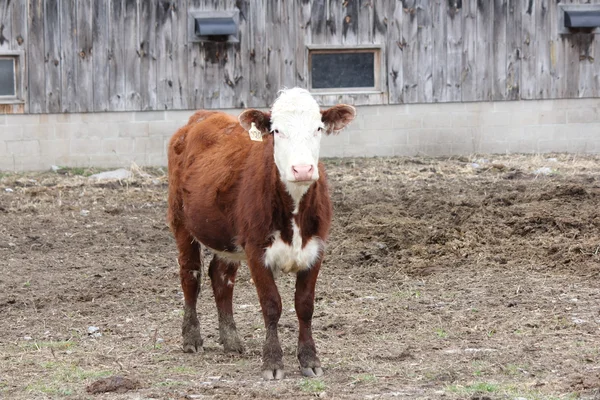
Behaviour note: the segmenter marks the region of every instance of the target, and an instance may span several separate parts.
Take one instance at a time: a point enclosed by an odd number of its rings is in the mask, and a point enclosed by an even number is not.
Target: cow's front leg
[[[266,336],[263,351],[263,363],[262,372],[263,378],[267,380],[280,379],[284,378],[283,361],[283,354],[278,337],[278,324],[282,309],[281,299],[271,270],[265,266],[261,256],[251,258],[249,254],[248,263],[257,291],[262,311],[266,330]]]
[[[312,335],[312,319],[314,308],[314,304],[315,286],[321,263],[319,260],[314,266],[307,270],[302,271],[297,274],[295,297],[295,307],[299,323],[299,333],[298,348],[297,352],[301,370],[303,375],[309,377],[322,376],[323,372]]]

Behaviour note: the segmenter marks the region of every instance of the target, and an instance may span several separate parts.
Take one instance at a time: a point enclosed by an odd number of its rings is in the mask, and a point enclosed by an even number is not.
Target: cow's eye
[[[323,132],[323,128],[321,127],[319,127],[315,133],[315,135],[316,137],[318,133],[322,133]]]
[[[285,138],[285,135],[277,129],[273,130],[273,133],[279,137],[284,138]]]

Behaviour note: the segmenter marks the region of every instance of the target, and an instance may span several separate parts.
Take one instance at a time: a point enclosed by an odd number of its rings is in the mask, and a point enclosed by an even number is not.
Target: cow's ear
[[[240,124],[246,131],[250,131],[253,122],[255,126],[258,130],[260,130],[263,136],[270,134],[271,116],[270,112],[264,112],[259,110],[253,109],[247,109],[240,114],[238,118]]]
[[[337,133],[345,127],[355,118],[356,114],[356,110],[353,106],[342,104],[336,105],[326,110],[321,111],[322,115],[322,121],[325,126],[327,134]]]

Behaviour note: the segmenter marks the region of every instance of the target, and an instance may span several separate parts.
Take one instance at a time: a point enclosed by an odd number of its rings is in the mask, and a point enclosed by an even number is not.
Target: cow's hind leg
[[[237,352],[244,352],[243,344],[239,338],[233,316],[233,311],[232,298],[236,275],[239,265],[237,262],[228,263],[215,255],[212,260],[209,267],[208,273],[211,279],[212,286],[218,313],[220,340],[224,347],[224,351]]]
[[[202,351],[203,340],[201,336],[199,322],[196,309],[197,299],[200,292],[201,282],[201,259],[200,244],[182,227],[178,227],[174,232],[179,252],[178,260],[180,269],[180,276],[181,284],[184,296],[184,314],[182,326],[183,346],[184,352],[192,353]]]
[[[314,308],[315,285],[320,267],[320,262],[317,262],[313,267],[308,270],[302,271],[297,274],[295,297],[295,307],[299,323],[298,357],[302,374],[309,377],[322,376],[323,372],[312,335],[312,319]]]

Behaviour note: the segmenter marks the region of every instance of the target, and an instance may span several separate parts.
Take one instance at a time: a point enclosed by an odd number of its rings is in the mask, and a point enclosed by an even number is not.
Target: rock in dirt
[[[137,389],[141,386],[139,381],[124,377],[120,376],[113,376],[98,380],[89,385],[86,389],[87,392],[93,394],[97,394],[109,392],[124,393],[128,391]]]
[[[107,171],[92,175],[88,178],[93,179],[100,181],[103,180],[122,180],[132,178],[132,174],[129,170],[122,168],[115,170],[111,171]]]

